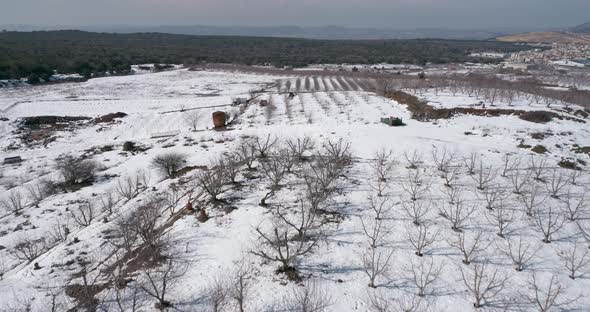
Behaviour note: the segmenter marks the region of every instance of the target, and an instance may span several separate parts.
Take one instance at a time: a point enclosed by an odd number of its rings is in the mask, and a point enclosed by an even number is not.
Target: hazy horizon
[[[0,20],[3,25],[28,25],[39,28],[63,26],[76,27],[97,27],[120,26],[143,27],[174,26],[274,27],[283,26],[316,27],[334,26],[354,28],[376,28],[413,29],[436,28],[463,30],[513,28],[542,29],[571,27],[590,21],[590,1],[584,0],[499,0],[493,1],[465,0],[324,0],[318,3],[311,0],[303,0],[296,2],[284,0],[203,0],[196,1],[184,0],[159,1],[153,0],[106,0],[102,1],[80,0],[20,0],[3,4],[3,9],[0,13]]]

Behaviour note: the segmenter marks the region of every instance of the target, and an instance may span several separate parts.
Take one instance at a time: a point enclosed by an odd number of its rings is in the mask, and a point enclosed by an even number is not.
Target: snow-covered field
[[[156,198],[167,198],[159,208],[158,222],[168,242],[163,250],[177,265],[171,274],[165,300],[171,302],[170,311],[239,311],[233,290],[237,267],[246,268],[245,311],[474,311],[474,270],[483,269],[482,293],[491,284],[496,287],[482,294],[482,311],[590,311],[589,253],[590,211],[588,207],[590,130],[589,124],[558,118],[544,124],[528,122],[515,116],[488,117],[464,115],[432,122],[416,122],[404,105],[364,90],[363,82],[348,78],[325,77],[304,79],[297,83],[297,78],[180,69],[159,73],[92,79],[87,82],[0,89],[0,112],[8,121],[0,121],[0,149],[3,157],[22,156],[21,165],[0,164],[0,197],[9,209],[15,194],[20,194],[24,208],[16,214],[11,209],[0,210],[0,311],[23,311],[28,304],[33,311],[63,311],[81,306],[81,299],[90,292],[99,302],[92,306],[100,311],[120,311],[116,298],[121,295],[123,311],[133,311],[133,297],[143,306],[135,311],[157,311],[150,276],[160,291],[162,271],[170,262],[150,267],[130,261],[112,242],[121,221]],[[319,206],[305,239],[297,239],[291,227],[287,244],[293,253],[297,245],[314,246],[291,262],[302,281],[289,281],[285,274],[276,274],[279,263],[259,256],[275,254],[257,230],[271,238],[275,226],[280,232],[288,227],[280,216],[295,223],[301,222],[300,199],[309,212],[306,182],[313,170],[331,168],[338,160],[328,157],[329,143],[348,147],[353,161],[345,163],[325,191],[330,194]],[[153,157],[171,152],[186,155],[185,167],[210,167],[238,152],[242,143],[278,139],[266,158],[255,158],[251,170],[243,163],[234,183],[226,183],[217,203],[209,201],[198,176],[207,170],[191,168],[181,178],[167,179],[152,164]],[[54,194],[35,202],[31,195],[46,181],[62,181],[54,160],[67,154],[95,161],[101,167],[91,185]],[[26,144],[17,132],[17,118],[43,115],[96,117],[121,111],[129,115],[109,123],[82,122],[50,133],[52,140]],[[275,186],[266,206],[258,204],[271,187],[269,166],[284,164],[286,144],[308,136],[315,144]],[[479,102],[467,95],[443,90],[418,95],[436,107],[471,107]],[[237,120],[225,130],[214,130],[210,114],[221,109]],[[508,252],[514,254],[519,241],[528,247],[524,271],[516,271]],[[116,191],[129,179],[141,181],[141,188],[132,199],[125,199]],[[496,107],[526,110],[544,110],[517,98],[513,103],[495,103]],[[250,98],[250,90],[267,90],[249,105],[229,106],[234,98]],[[295,308],[305,290],[318,309]],[[199,213],[181,210],[190,201],[210,217],[205,223],[198,220]],[[390,127],[380,122],[380,117],[402,117],[405,127]],[[568,278],[567,259],[575,246],[575,279]],[[553,306],[542,310],[534,299],[542,302],[547,291],[555,296]],[[423,213],[415,226],[406,210],[419,206]],[[413,245],[423,233],[427,243],[420,258]],[[94,208],[91,220],[79,223],[82,212],[89,203]],[[556,164],[567,158],[582,170],[563,169]],[[133,152],[122,151],[126,140],[146,149]],[[102,209],[109,193],[114,196],[111,209]],[[127,272],[123,284],[112,282],[121,271]],[[171,137],[152,139],[154,133],[175,132]],[[390,152],[392,156],[379,163],[376,154]],[[551,243],[543,243],[543,230],[551,232]],[[531,148],[543,145],[547,153],[537,155]],[[425,284],[425,296],[418,296],[418,284]],[[376,216],[370,201],[384,209]],[[376,288],[367,287],[373,274]],[[199,117],[199,123],[192,129],[191,120]],[[264,107],[257,102],[263,98],[270,103]],[[532,200],[531,217],[525,212]],[[498,236],[500,219],[504,236]],[[471,263],[465,265],[463,249]],[[213,303],[226,302],[220,309]]]

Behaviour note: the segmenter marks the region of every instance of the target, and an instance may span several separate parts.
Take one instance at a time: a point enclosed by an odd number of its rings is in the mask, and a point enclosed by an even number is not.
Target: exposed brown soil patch
[[[108,123],[114,121],[114,119],[121,118],[122,118],[128,115],[127,114],[122,112],[118,112],[116,113],[112,113],[108,114],[98,117],[93,120],[94,123]]]
[[[578,122],[585,123],[585,121],[575,118],[560,115],[554,112],[544,111],[526,111],[511,109],[497,109],[456,107],[454,108],[435,108],[424,101],[422,101],[417,97],[401,91],[395,91],[393,92],[388,92],[385,96],[407,106],[408,110],[412,113],[412,119],[422,121],[426,121],[440,119],[448,119],[459,114],[466,114],[470,115],[495,117],[503,115],[515,115],[524,120],[532,122],[541,123],[550,122],[553,118],[562,119],[566,119]]]

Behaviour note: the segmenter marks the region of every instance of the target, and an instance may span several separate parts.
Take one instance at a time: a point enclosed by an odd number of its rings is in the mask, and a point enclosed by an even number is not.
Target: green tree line
[[[72,30],[60,31],[14,32],[0,32],[0,79],[28,78],[33,82],[48,78],[56,70],[61,73],[78,73],[86,77],[107,73],[120,74],[129,73],[131,64],[158,63],[194,64],[202,62],[215,63],[230,63],[250,65],[261,64],[300,67],[310,64],[359,63],[367,64],[386,63],[404,63],[413,64],[463,62],[494,62],[498,60],[481,59],[470,57],[469,53],[487,51],[510,52],[523,50],[527,47],[512,44],[492,41],[472,41],[427,39],[417,40],[315,40],[287,38],[241,37],[219,36],[197,36],[151,33],[122,34],[85,32]]]

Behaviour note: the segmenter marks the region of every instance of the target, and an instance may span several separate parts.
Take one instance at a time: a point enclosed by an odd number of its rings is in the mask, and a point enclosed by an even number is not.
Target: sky
[[[330,25],[354,27],[368,27],[410,29],[421,28],[478,29],[510,27],[542,28],[569,27],[590,21],[590,0],[0,0],[0,25],[16,24],[20,25],[53,26],[59,25],[78,26],[139,25],[150,26],[193,25],[232,26],[276,26],[283,25],[306,26],[323,26]]]

